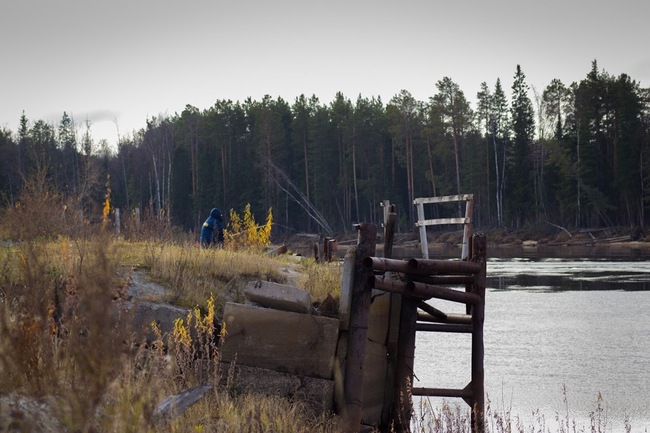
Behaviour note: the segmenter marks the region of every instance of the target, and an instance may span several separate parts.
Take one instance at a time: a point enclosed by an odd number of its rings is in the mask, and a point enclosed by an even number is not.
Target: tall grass
[[[142,238],[147,228],[138,227],[140,235],[136,241],[115,240],[103,222],[93,223],[69,202],[42,185],[24,191],[19,205],[4,210],[0,222],[1,245],[0,250],[0,430],[37,431],[39,424],[35,420],[50,417],[49,424],[71,432],[123,432],[262,431],[335,432],[336,419],[328,416],[316,417],[299,404],[271,397],[237,397],[230,395],[217,366],[218,354],[214,328],[220,294],[236,279],[259,278],[284,281],[277,268],[287,265],[253,253],[198,249],[190,243],[156,235],[155,240]],[[176,323],[174,331],[167,339],[148,346],[130,327],[130,312],[125,308],[124,293],[129,269],[135,266],[146,267],[155,279],[166,282],[177,299],[193,306],[191,314]],[[213,385],[210,394],[182,415],[163,422],[154,415],[156,406],[166,397],[200,383]],[[206,361],[199,372],[195,360],[199,357]],[[31,413],[24,401],[33,402]]]

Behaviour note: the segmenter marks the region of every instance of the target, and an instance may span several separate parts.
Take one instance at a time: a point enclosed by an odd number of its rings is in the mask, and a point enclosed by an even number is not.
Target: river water
[[[550,432],[560,431],[557,420],[589,430],[591,420],[597,421],[600,413],[600,431],[625,432],[626,419],[634,432],[650,431],[650,279],[650,261],[645,261],[645,255],[635,250],[608,254],[592,249],[580,252],[564,248],[553,252],[532,250],[492,252],[493,257],[488,260],[485,326],[485,387],[492,411],[518,419],[527,431],[543,423]],[[418,332],[416,343],[414,385],[420,387],[463,388],[469,383],[471,376],[471,335]],[[431,299],[431,304],[446,312],[463,312],[464,305]],[[468,407],[461,400],[447,399],[448,403]],[[435,408],[440,406],[440,399],[430,399]]]

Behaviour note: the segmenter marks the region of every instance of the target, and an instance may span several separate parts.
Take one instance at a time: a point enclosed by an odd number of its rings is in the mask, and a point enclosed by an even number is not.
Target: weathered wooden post
[[[393,410],[395,390],[397,363],[397,350],[398,352],[400,314],[402,302],[402,296],[395,293],[390,293],[390,308],[387,339],[386,346],[388,355],[387,360],[387,367],[384,392],[384,407],[382,412],[381,427],[381,431],[388,431]],[[388,259],[392,259],[395,230],[397,221],[397,216],[395,210],[395,205],[390,205],[389,201],[385,201],[384,210],[384,258]],[[390,276],[390,271],[384,275]]]
[[[415,348],[415,342],[417,315],[417,301],[406,293],[401,300],[401,305],[399,325],[399,332],[397,353],[396,380],[395,393],[393,399],[394,408],[392,417],[395,431],[400,432],[410,432],[410,426],[411,414],[413,409],[411,391],[413,387],[412,379],[413,375]]]
[[[390,205],[390,209],[388,214],[386,215],[384,231],[384,258],[392,258],[392,254],[397,216],[395,212],[395,205]]]
[[[358,243],[355,254],[355,265],[350,308],[350,319],[347,354],[344,382],[344,396],[343,431],[350,433],[355,433],[359,431],[361,423],[363,403],[363,387],[364,363],[367,341],[371,294],[371,290],[367,284],[368,278],[373,272],[362,265],[363,258],[376,255],[376,243],[377,225],[363,223],[356,226],[358,230]]]
[[[465,217],[467,222],[464,224],[463,243],[461,253],[461,259],[464,260],[468,259],[469,255],[469,244],[471,232],[471,217],[473,213],[473,200],[466,200],[466,206]]]
[[[485,409],[484,376],[484,327],[485,305],[486,277],[486,252],[487,240],[484,234],[478,233],[472,236],[471,255],[472,253],[471,261],[481,264],[481,270],[476,274],[473,292],[480,297],[480,302],[476,304],[472,305],[472,357],[471,364],[472,374],[471,385],[474,402],[472,409],[472,431],[478,433],[483,433],[485,429],[484,414]]]

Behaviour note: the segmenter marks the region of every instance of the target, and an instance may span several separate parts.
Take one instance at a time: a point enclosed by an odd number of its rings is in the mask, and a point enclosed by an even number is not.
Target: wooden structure
[[[375,257],[376,227],[372,224],[360,224],[358,244],[355,251],[355,263],[350,310],[350,322],[344,385],[345,406],[343,410],[344,430],[348,432],[359,432],[363,402],[363,377],[372,289],[391,293],[392,310],[398,314],[392,314],[389,329],[387,352],[388,362],[386,386],[392,388],[385,406],[393,408],[389,414],[382,415],[380,429],[387,432],[391,426],[395,431],[410,432],[412,395],[462,398],[472,409],[472,431],[480,433],[484,432],[484,345],[483,334],[486,275],[486,237],[480,233],[472,236],[466,259],[460,261],[419,259],[397,260],[390,258],[395,218],[394,209],[386,216],[385,257]],[[433,332],[472,333],[471,381],[462,389],[413,387],[413,371],[415,352],[415,334],[419,332]],[[425,302],[433,298],[466,304],[466,314],[447,314]]]
[[[473,194],[463,194],[465,195],[441,196],[437,197],[417,198],[413,201],[417,209],[418,220],[416,225],[419,229],[422,256],[425,260],[429,258],[428,249],[428,244],[426,232],[426,227],[432,225],[439,225],[462,224],[464,227],[463,246],[461,255],[461,259],[467,259],[469,251],[468,243],[471,232],[471,218],[473,210]],[[465,200],[465,217],[449,218],[425,219],[424,208],[424,204],[436,204],[454,202],[460,202]]]

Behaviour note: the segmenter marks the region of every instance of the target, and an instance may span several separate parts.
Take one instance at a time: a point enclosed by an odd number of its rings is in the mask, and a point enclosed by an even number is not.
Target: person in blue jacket
[[[203,224],[201,231],[201,247],[207,248],[214,244],[222,244],[224,240],[223,227],[223,215],[219,208],[213,208],[210,213],[210,215]]]

